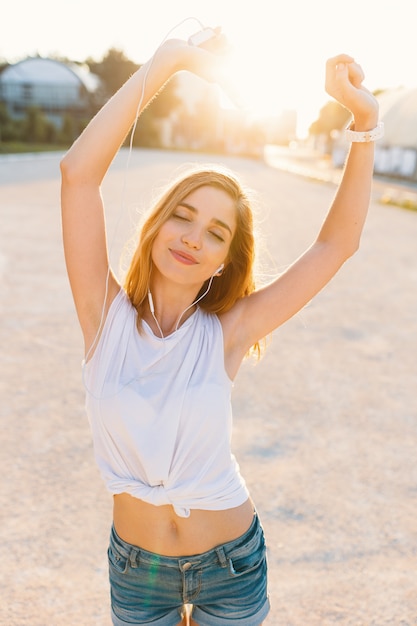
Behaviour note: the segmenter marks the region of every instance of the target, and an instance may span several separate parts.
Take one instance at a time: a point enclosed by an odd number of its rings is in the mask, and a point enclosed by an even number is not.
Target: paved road
[[[276,332],[261,363],[244,365],[234,388],[234,449],[263,521],[269,545],[271,612],[267,624],[289,626],[366,625],[417,626],[417,262],[417,214],[379,204],[380,189],[376,188],[360,251],[306,309]],[[1,277],[0,326],[1,447],[0,624],[12,626],[110,626],[107,579],[106,548],[112,505],[94,466],[80,374],[82,346],[64,268],[60,233],[58,155],[0,160],[0,273]],[[224,159],[259,193],[257,210],[266,251],[261,254],[263,278],[280,271],[309,245],[335,192],[334,184],[309,180],[247,159]],[[114,262],[129,232],[131,219],[135,219],[152,196],[152,183],[163,183],[187,157],[181,153],[135,152],[126,175],[126,153],[119,156],[104,187]]]

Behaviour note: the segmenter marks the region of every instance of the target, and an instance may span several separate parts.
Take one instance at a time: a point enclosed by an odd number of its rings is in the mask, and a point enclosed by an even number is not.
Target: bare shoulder
[[[103,284],[103,290],[100,294],[100,296],[90,300],[86,299],[79,303],[77,307],[78,317],[84,339],[85,349],[92,355],[94,350],[91,346],[95,346],[99,337],[111,305],[114,300],[120,291],[120,286],[111,273],[108,280],[107,290]]]
[[[244,317],[245,304],[244,299],[241,299],[228,311],[219,315],[219,319],[222,326],[224,345],[224,359],[226,372],[233,381],[245,355],[250,347],[245,340],[242,324]]]

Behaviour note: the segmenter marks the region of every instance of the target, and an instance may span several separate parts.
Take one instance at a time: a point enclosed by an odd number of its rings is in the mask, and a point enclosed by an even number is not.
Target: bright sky
[[[328,99],[323,89],[325,60],[341,52],[350,53],[362,66],[366,75],[365,85],[370,89],[417,85],[417,74],[414,9],[412,0],[353,0],[342,4],[336,0],[260,0],[253,2],[244,0],[150,0],[146,3],[140,0],[118,0],[114,2],[99,0],[74,0],[69,3],[46,0],[16,2],[8,1],[2,15],[4,21],[0,41],[0,57],[10,62],[38,53],[43,56],[57,54],[79,61],[92,57],[99,60],[110,47],[122,49],[129,58],[138,63],[146,61],[171,28],[189,16],[196,17],[205,25],[220,25],[232,44],[239,68],[235,77],[246,84],[248,103],[254,111],[275,112],[288,108],[297,109],[301,128],[316,119],[319,109]],[[190,21],[175,31],[174,36],[187,37],[198,29],[195,22]]]

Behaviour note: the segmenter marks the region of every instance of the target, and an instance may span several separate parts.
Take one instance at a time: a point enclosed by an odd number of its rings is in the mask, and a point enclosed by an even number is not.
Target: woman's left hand
[[[327,93],[331,96],[352,113],[355,123],[355,130],[369,130],[375,127],[378,121],[378,115],[379,107],[378,102],[374,95],[367,89],[363,85],[364,73],[360,65],[356,63],[352,56],[341,54],[328,60],[326,66],[326,77],[325,86]]]

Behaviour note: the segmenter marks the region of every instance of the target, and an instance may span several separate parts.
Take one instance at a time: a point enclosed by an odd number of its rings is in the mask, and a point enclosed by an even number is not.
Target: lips
[[[187,265],[191,265],[198,264],[198,262],[196,258],[189,254],[180,250],[170,249],[170,252],[174,259],[183,264]]]

